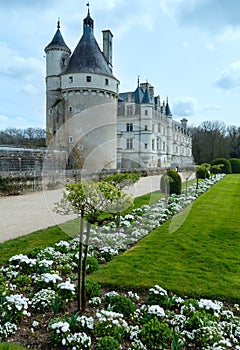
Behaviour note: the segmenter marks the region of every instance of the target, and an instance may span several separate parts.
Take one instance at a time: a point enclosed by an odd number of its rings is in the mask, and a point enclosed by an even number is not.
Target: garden
[[[235,250],[240,247],[237,213],[232,203],[228,209],[232,214],[232,222],[224,234],[214,232],[216,216],[225,220],[224,203],[219,203],[220,213],[203,207],[207,202],[213,209],[220,200],[219,194],[222,190],[224,197],[228,193],[225,204],[233,200],[240,182],[239,175],[217,175],[199,182],[197,189],[195,185],[188,187],[188,191],[162,198],[151,204],[145,204],[132,210],[132,212],[113,221],[106,220],[101,226],[91,225],[89,237],[86,236],[88,228],[84,228],[83,249],[87,239],[86,272],[87,276],[85,284],[86,307],[83,313],[78,306],[79,248],[79,236],[69,240],[62,240],[48,247],[34,249],[28,254],[21,253],[13,256],[0,269],[0,338],[3,350],[6,344],[18,343],[27,348],[36,349],[83,349],[112,350],[119,349],[134,350],[170,349],[174,350],[187,349],[240,349],[240,325],[239,286],[239,261]],[[193,230],[201,224],[201,236],[186,232],[186,224]],[[216,238],[221,246],[222,261],[218,251],[213,251],[216,261],[209,253],[216,248]],[[202,221],[203,216],[213,226],[210,234]],[[203,252],[208,253],[208,259],[202,264],[204,259]],[[215,188],[218,194],[210,195]],[[224,251],[227,244],[228,254]],[[213,265],[208,270],[206,265]]]

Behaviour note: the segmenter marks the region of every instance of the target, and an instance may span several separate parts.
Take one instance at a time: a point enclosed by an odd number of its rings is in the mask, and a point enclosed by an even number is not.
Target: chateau
[[[150,168],[175,166],[179,164],[190,164],[192,160],[192,142],[185,117],[179,124],[173,120],[168,101],[161,101],[159,96],[154,96],[154,88],[148,83],[138,83],[135,91],[131,92],[119,93],[119,80],[113,75],[112,58],[112,33],[108,30],[103,30],[103,51],[101,51],[94,36],[94,22],[88,9],[87,17],[83,21],[83,34],[73,53],[66,44],[61,33],[59,20],[57,30],[51,42],[45,47],[46,59],[46,124],[47,144],[48,148],[67,152],[68,163],[66,167],[76,169],[86,169],[92,171],[98,171],[103,169],[130,168]]]

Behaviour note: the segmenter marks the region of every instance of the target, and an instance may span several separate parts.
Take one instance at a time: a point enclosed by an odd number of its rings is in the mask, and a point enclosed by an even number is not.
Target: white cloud
[[[42,62],[33,57],[26,57],[26,58],[22,56],[17,52],[9,47],[5,43],[0,43],[0,75],[6,75],[17,79],[22,78],[31,79],[40,74],[42,75],[44,71],[44,66]]]
[[[197,27],[204,31],[209,31],[215,33],[225,33],[225,31],[229,31],[233,34],[235,30],[239,31],[238,30],[237,26],[240,25],[240,19],[239,15],[240,9],[240,1],[236,0],[198,0],[200,1],[192,0],[161,0],[161,5],[164,11],[168,16],[176,21],[182,25],[189,26],[189,25]]]
[[[198,104],[196,99],[193,97],[187,96],[183,96],[173,101],[173,106],[172,111],[173,109],[173,115],[180,116],[191,116],[195,114],[196,113]]]
[[[213,84],[215,86],[220,88],[224,90],[230,90],[239,89],[240,87],[240,61],[236,61],[229,65],[220,75],[215,81]]]

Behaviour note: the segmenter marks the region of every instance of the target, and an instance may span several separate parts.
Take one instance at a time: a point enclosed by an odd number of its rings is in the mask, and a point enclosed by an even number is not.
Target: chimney
[[[112,69],[112,41],[113,35],[110,30],[104,30],[102,31],[103,35],[103,53],[107,61],[110,68]]]
[[[184,117],[181,121],[181,124],[183,128],[187,129],[187,124],[188,120],[185,118]]]

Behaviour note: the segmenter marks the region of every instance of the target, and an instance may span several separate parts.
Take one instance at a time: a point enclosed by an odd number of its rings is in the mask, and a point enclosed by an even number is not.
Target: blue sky
[[[240,0],[91,0],[90,11],[95,24],[94,33],[100,47],[102,43],[102,30],[109,29],[113,32],[113,56],[114,74],[120,81],[120,92],[131,91],[136,88],[138,76],[141,82],[147,81],[155,87],[155,94],[161,96],[162,101],[168,96],[171,109],[176,120],[187,117],[190,125],[198,125],[206,120],[223,122],[227,125],[240,126],[239,110],[240,104]],[[78,0],[12,0],[8,1],[0,0],[1,25],[0,30],[0,129],[11,127],[21,128],[32,127],[45,127],[45,67],[44,48],[51,40],[56,31],[58,16],[61,22],[61,31],[67,45],[73,51],[82,34],[82,22],[87,12],[86,1]]]

